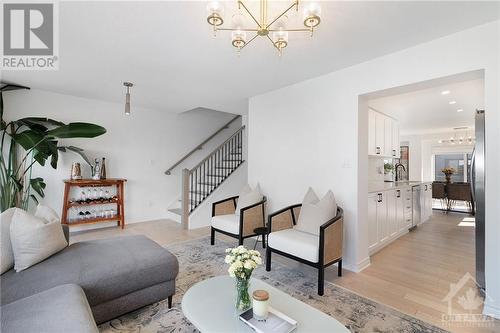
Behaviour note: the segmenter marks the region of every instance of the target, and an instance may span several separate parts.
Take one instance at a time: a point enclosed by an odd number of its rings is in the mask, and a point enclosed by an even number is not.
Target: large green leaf
[[[72,151],[80,155],[84,161],[90,165],[92,165],[90,161],[84,152],[84,150],[80,148],[73,146],[61,146],[57,147],[57,149],[63,152],[66,152],[67,150]]]
[[[101,126],[89,123],[69,123],[69,124],[61,126],[47,132],[49,136],[60,138],[91,138],[99,136],[106,133],[106,129]]]
[[[46,127],[50,125],[55,126],[61,126],[65,125],[64,123],[53,119],[42,117],[28,117],[20,119],[16,121],[21,124],[26,124],[27,127],[29,123],[30,124],[36,124],[46,126]]]
[[[0,130],[2,130],[2,131],[6,129],[6,123],[3,118],[3,92],[0,92]]]
[[[44,196],[44,192],[43,190],[45,189],[46,185],[44,182],[43,178],[38,177],[30,180],[30,184],[34,191],[43,198]]]
[[[20,145],[26,150],[29,150],[34,147],[42,141],[45,137],[44,135],[39,132],[31,130],[27,130],[13,135],[13,140]]]

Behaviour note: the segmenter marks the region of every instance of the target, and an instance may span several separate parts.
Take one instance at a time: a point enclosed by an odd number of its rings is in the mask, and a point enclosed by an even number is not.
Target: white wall
[[[106,157],[108,178],[124,178],[128,180],[125,188],[126,222],[130,223],[163,218],[167,215],[167,206],[178,197],[180,192],[180,182],[178,177],[164,175],[165,170],[217,129],[234,117],[234,115],[212,111],[191,112],[178,114],[134,107],[132,98],[132,114],[128,116],[124,115],[123,104],[105,102],[52,93],[39,90],[5,92],[4,97],[5,117],[10,120],[30,116],[44,116],[67,122],[83,121],[99,124],[107,129],[107,133],[100,137],[92,139],[83,139],[65,140],[64,144],[72,144],[85,149],[89,157]],[[81,162],[85,176],[89,176],[91,168],[76,155],[72,153],[61,154],[57,171],[48,166],[36,168],[34,175],[43,177],[47,183],[45,203],[58,211],[62,210],[63,192],[63,179],[69,178],[71,162],[76,161]],[[207,148],[199,152],[199,158],[211,150]]]
[[[492,143],[499,142],[500,121],[498,100],[499,82],[499,60],[500,20],[404,50],[326,75],[251,98],[249,108],[249,182],[260,182],[264,193],[270,198],[270,211],[301,200],[308,186],[312,186],[322,194],[328,189],[333,189],[340,205],[345,209],[345,222],[344,255],[347,268],[355,270],[361,269],[368,263],[367,224],[367,112],[368,106],[362,95],[381,90],[479,69],[485,69],[486,141]],[[496,223],[500,214],[499,203],[500,177],[487,178],[486,196],[486,278],[489,296],[498,302],[489,301],[485,311],[500,314],[500,267],[496,258],[500,250],[500,224]],[[500,164],[497,144],[488,144],[487,148],[486,175],[498,174]]]

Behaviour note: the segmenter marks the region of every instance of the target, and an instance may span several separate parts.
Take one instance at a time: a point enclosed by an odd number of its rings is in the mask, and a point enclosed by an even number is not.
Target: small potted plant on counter
[[[394,179],[394,166],[390,163],[384,163],[384,181],[393,181]]]

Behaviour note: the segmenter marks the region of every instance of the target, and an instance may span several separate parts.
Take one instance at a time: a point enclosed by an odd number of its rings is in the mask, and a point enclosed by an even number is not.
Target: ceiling
[[[427,88],[375,99],[369,101],[369,106],[381,112],[398,119],[400,124],[400,131],[402,135],[416,135],[452,132],[455,127],[467,127],[471,129],[474,127],[474,115],[476,109],[484,109],[484,79],[480,77],[459,82],[456,82],[456,78],[450,78],[449,83],[445,84],[440,80],[441,84]],[[478,76],[477,71],[472,75],[465,75],[462,77]],[[450,104],[453,100],[456,104]],[[445,94],[442,92],[450,92]]]
[[[500,15],[500,2],[374,2],[322,1],[322,23],[312,39],[307,34],[291,36],[283,57],[279,57],[266,39],[259,38],[238,56],[231,45],[229,33],[222,32],[214,39],[206,20],[206,1],[100,2],[66,2],[60,2],[59,29],[59,71],[3,71],[3,80],[51,91],[83,97],[119,102],[124,100],[123,81],[132,81],[135,85],[132,90],[132,104],[172,112],[181,112],[200,107],[235,113],[246,113],[247,98],[271,90],[355,64],[474,26],[498,19]],[[277,6],[286,6],[288,2],[280,2]]]

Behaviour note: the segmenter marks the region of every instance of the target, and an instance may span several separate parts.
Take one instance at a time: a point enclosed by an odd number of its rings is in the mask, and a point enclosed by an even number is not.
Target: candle
[[[263,290],[255,290],[252,295],[253,299],[253,315],[257,320],[262,321],[266,320],[268,316],[268,307],[269,295],[267,291]]]

